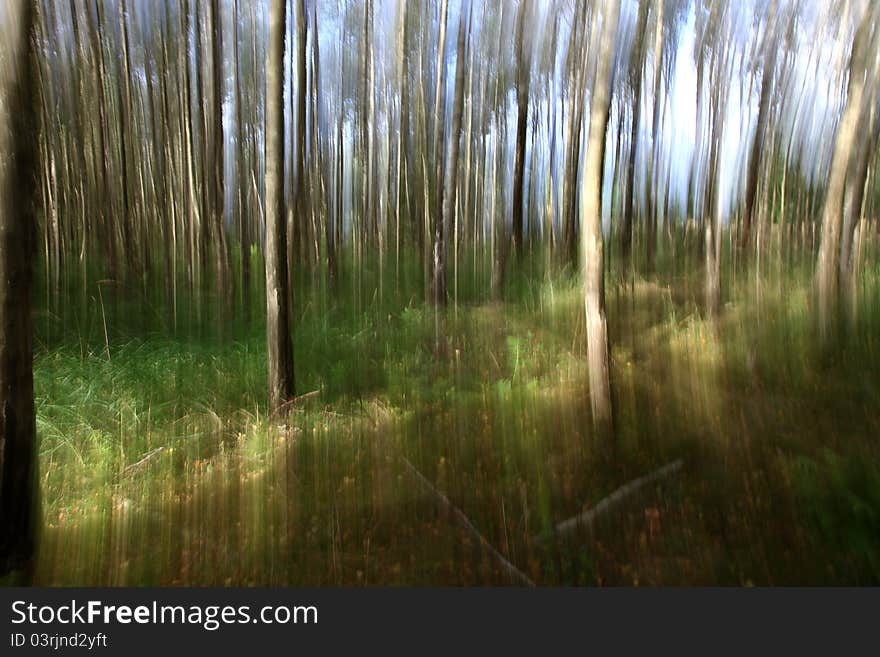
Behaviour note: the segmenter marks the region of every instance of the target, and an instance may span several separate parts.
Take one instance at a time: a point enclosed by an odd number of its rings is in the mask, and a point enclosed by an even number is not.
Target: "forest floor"
[[[95,305],[83,330],[40,340],[35,369],[44,525],[37,584],[146,585],[446,585],[521,583],[494,550],[537,585],[820,584],[878,584],[880,575],[880,270],[865,275],[857,319],[832,351],[819,346],[813,326],[809,274],[796,269],[760,280],[744,274],[725,291],[726,304],[716,322],[702,317],[699,274],[610,281],[607,292],[615,411],[614,436],[595,436],[591,429],[580,286],[562,274],[519,286],[506,304],[472,301],[437,312],[406,297],[356,310],[327,301],[303,305],[294,319],[299,394],[287,419],[265,415],[265,342],[260,330],[182,338],[165,329],[139,333],[123,328],[124,309],[106,313]],[[556,535],[554,526],[593,507],[616,489],[680,459],[684,466],[612,507],[592,528]],[[48,336],[57,317],[45,312],[36,319]]]

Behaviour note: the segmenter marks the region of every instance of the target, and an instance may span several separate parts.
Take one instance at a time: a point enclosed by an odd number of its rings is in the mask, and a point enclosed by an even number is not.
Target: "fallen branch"
[[[409,460],[400,455],[401,460],[407,471],[421,486],[433,495],[444,508],[451,512],[461,526],[469,532],[480,544],[501,566],[512,579],[533,588],[536,584],[524,573],[515,566],[490,543],[477,529],[465,514],[455,506],[451,502],[444,494],[431,484],[429,480],[416,469]]]
[[[148,452],[140,459],[138,461],[127,466],[122,470],[119,476],[124,477],[143,466],[166,449],[163,445]]]
[[[632,496],[644,487],[670,476],[683,468],[684,461],[679,459],[660,468],[652,473],[632,481],[617,489],[602,500],[592,508],[576,516],[559,523],[554,528],[556,537],[563,536],[580,529],[592,534],[597,518],[607,514],[620,505],[628,498]]]
[[[291,398],[281,404],[272,415],[272,417],[280,417],[286,413],[299,403],[317,396],[321,394],[321,389],[317,389]]]

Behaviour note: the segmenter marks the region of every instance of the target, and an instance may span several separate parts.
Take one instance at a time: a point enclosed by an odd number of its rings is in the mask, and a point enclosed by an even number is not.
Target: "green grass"
[[[38,573],[41,584],[447,584],[508,583],[495,562],[405,473],[404,457],[466,514],[489,541],[539,584],[877,583],[880,579],[880,424],[878,270],[868,266],[863,276],[858,318],[834,351],[820,348],[813,328],[809,273],[800,263],[764,272],[758,297],[754,275],[726,263],[725,311],[716,325],[701,317],[699,270],[664,271],[651,280],[610,275],[607,296],[617,431],[613,439],[594,435],[590,423],[581,292],[576,276],[542,271],[538,257],[509,278],[504,305],[486,301],[487,274],[463,271],[458,306],[438,312],[423,305],[418,263],[403,262],[400,283],[384,283],[380,301],[374,265],[360,281],[344,275],[334,296],[309,276],[298,282],[294,335],[298,392],[305,395],[286,420],[267,417],[265,403],[265,342],[260,319],[245,327],[238,307],[229,316],[205,303],[199,321],[188,302],[172,332],[160,299],[96,297],[87,307],[38,314],[39,346],[35,366],[43,503],[46,525]],[[679,457],[687,462],[683,474],[645,492],[603,521],[593,535],[550,540],[553,525],[592,506],[617,487]]]

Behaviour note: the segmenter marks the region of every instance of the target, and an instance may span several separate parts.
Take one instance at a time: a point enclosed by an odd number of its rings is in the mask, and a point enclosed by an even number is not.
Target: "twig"
[[[555,527],[555,533],[557,537],[571,533],[578,529],[582,529],[590,533],[594,530],[595,521],[601,516],[607,514],[641,489],[651,484],[669,476],[683,469],[684,461],[680,459],[670,463],[647,475],[632,481],[617,489],[587,511],[559,523]]]
[[[317,389],[312,391],[299,395],[290,400],[292,404],[293,403],[305,400],[316,396],[321,393],[321,389]]]
[[[106,351],[108,362],[111,362],[111,357],[109,343],[109,337],[108,335],[106,318],[103,301],[103,298],[100,285],[99,284],[98,289],[102,316],[104,333],[105,339]]]
[[[404,456],[399,456],[407,471],[419,484],[434,496],[443,507],[450,511],[461,526],[477,539],[483,549],[493,556],[512,579],[530,587],[535,587],[535,582],[515,566],[496,549],[477,529],[465,514],[455,506],[451,502],[444,494],[435,487]]]
[[[318,395],[321,393],[320,388],[312,391],[296,396],[282,403],[275,412],[273,416],[280,416],[281,414],[286,412],[295,405],[302,401],[309,399]]]
[[[136,462],[127,466],[121,471],[120,476],[124,476],[143,465],[160,453],[166,449],[163,445],[148,452],[140,459]]]

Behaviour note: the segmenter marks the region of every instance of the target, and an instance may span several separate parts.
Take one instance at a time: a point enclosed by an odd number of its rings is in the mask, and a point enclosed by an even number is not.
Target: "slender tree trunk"
[[[397,166],[394,199],[395,209],[395,277],[399,286],[400,276],[400,237],[401,223],[400,218],[403,195],[405,191],[402,185],[402,181],[408,178],[409,164],[411,160],[409,148],[410,139],[409,134],[408,51],[408,41],[407,37],[408,27],[408,5],[407,0],[398,0],[398,20],[397,47],[399,51],[397,76],[399,84],[398,127],[396,161]],[[409,194],[405,198],[409,217]]]
[[[122,212],[121,221],[122,243],[128,252],[129,266],[139,273],[140,267],[135,254],[137,249],[131,248],[131,227],[133,223],[129,184],[129,146],[128,131],[133,129],[130,113],[132,104],[130,52],[127,19],[127,0],[121,0],[119,6],[119,18],[122,41],[123,55],[119,74],[121,79],[117,82],[119,111],[118,135],[120,142],[120,186],[122,197]]]
[[[775,38],[775,25],[778,3],[774,0],[767,21],[767,32],[764,42],[764,64],[761,80],[761,93],[756,126],[749,159],[739,245],[745,254],[752,240],[752,226],[758,187],[761,159],[765,147],[764,143],[769,117],[771,100],[773,92],[777,53],[779,46]]]
[[[629,67],[630,84],[632,91],[630,147],[627,168],[626,192],[621,233],[621,256],[624,261],[628,261],[632,246],[634,223],[635,173],[639,131],[641,120],[642,83],[645,52],[645,40],[649,2],[640,2],[638,14],[634,47]]]
[[[647,171],[646,246],[646,266],[648,273],[654,273],[657,245],[658,210],[661,205],[656,198],[659,188],[659,172],[654,169],[659,168],[660,150],[662,141],[660,135],[662,103],[662,74],[665,42],[663,38],[664,16],[664,0],[658,0],[655,4],[656,9],[655,22],[653,111],[652,124],[652,141]]]
[[[517,123],[513,181],[513,200],[511,218],[512,225],[511,240],[511,247],[514,257],[521,255],[523,250],[523,219],[525,188],[525,153],[527,146],[529,103],[529,89],[531,70],[530,58],[524,57],[524,35],[526,16],[530,7],[530,0],[522,0],[517,17],[517,25],[515,41],[517,72]]]
[[[307,191],[306,141],[307,137],[306,122],[307,100],[306,94],[307,62],[307,44],[308,30],[306,16],[306,0],[294,0],[296,11],[296,35],[297,47],[295,60],[297,69],[296,114],[295,162],[293,168],[295,172],[294,186],[292,190],[295,199],[289,214],[292,219],[292,234],[294,238],[288,249],[288,267],[291,290],[293,285],[293,268],[297,258],[301,258],[305,263],[309,260],[310,251],[308,247],[309,237],[307,218],[309,201]]]
[[[439,31],[434,106],[434,147],[433,152],[435,203],[434,222],[433,241],[431,259],[431,297],[434,304],[443,305],[447,300],[447,292],[445,276],[446,265],[445,240],[445,223],[443,214],[444,180],[443,154],[445,149],[445,99],[446,95],[445,72],[445,50],[448,4],[447,0],[442,0]]]
[[[209,161],[212,167],[212,176],[211,185],[212,197],[211,201],[214,239],[216,283],[219,304],[225,308],[227,312],[231,311],[230,303],[233,297],[228,288],[229,272],[228,253],[225,220],[224,149],[223,102],[223,61],[222,20],[219,0],[211,0],[212,51],[212,100],[213,104],[212,131],[209,147]]]
[[[249,324],[251,309],[251,293],[250,248],[251,244],[250,229],[250,217],[246,216],[243,204],[242,191],[246,184],[244,132],[244,123],[242,107],[242,81],[239,54],[240,33],[239,28],[239,0],[234,0],[233,5],[234,37],[233,52],[235,72],[235,102],[237,155],[236,160],[236,215],[239,227],[239,242],[242,310],[245,324]]]
[[[266,140],[265,211],[266,223],[265,252],[269,389],[269,406],[271,412],[277,412],[294,394],[294,369],[291,334],[287,266],[287,234],[284,207],[284,95],[284,53],[286,29],[286,0],[271,0],[269,15],[269,41],[267,50],[266,115]]]
[[[585,104],[584,98],[587,85],[587,70],[588,56],[596,39],[597,27],[600,21],[594,15],[588,49],[586,34],[586,9],[582,8],[580,12],[581,18],[572,34],[571,47],[571,64],[575,74],[569,90],[569,126],[566,151],[568,160],[564,183],[567,191],[564,193],[565,207],[563,238],[565,256],[573,266],[577,260],[577,250],[576,227],[580,194],[577,182],[580,176],[582,139]],[[581,38],[576,38],[579,33]]]
[[[466,66],[465,39],[467,26],[465,12],[461,11],[457,45],[457,58],[453,104],[452,128],[450,136],[449,151],[442,210],[439,247],[435,265],[435,303],[445,304],[447,300],[446,271],[447,257],[447,249],[445,238],[455,213],[463,107],[465,71]],[[453,244],[453,249],[457,248],[457,244]],[[457,229],[453,235],[457,236]]]
[[[594,425],[601,433],[613,429],[613,415],[610,378],[610,359],[605,306],[601,199],[602,193],[606,137],[611,101],[614,50],[621,0],[610,0],[605,6],[606,10],[591,103],[589,135],[585,168],[581,189],[581,264],[584,282],[584,296],[591,405]]]
[[[208,252],[211,228],[209,191],[212,178],[207,157],[208,123],[205,96],[203,68],[206,57],[203,53],[203,22],[201,17],[203,9],[203,0],[195,0],[194,5],[194,27],[195,43],[193,48],[196,98],[190,107],[199,126],[197,134],[199,138],[195,161],[200,171],[200,186],[199,177],[195,177],[194,181],[199,192],[196,205],[198,219],[195,224],[198,250],[199,276],[198,305],[207,297],[208,285]],[[201,310],[198,311],[199,330],[202,331]]]
[[[509,246],[509,241],[505,228],[503,213],[496,210],[496,201],[498,185],[498,152],[506,140],[506,122],[501,117],[502,112],[498,110],[500,76],[496,76],[493,94],[494,130],[492,188],[490,216],[490,243],[492,251],[491,289],[493,300],[501,300],[503,296],[507,255]],[[499,35],[496,54],[496,58],[500,59],[502,50],[503,32],[500,26],[503,25],[503,15],[504,3],[499,12]]]

